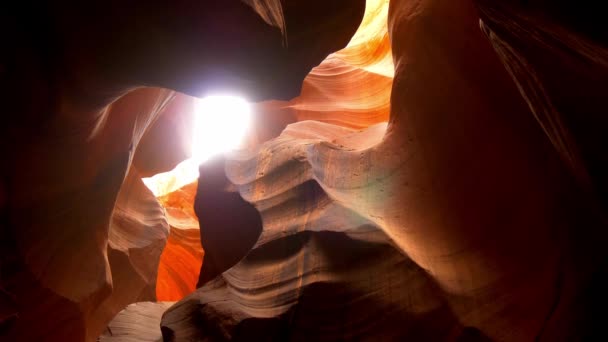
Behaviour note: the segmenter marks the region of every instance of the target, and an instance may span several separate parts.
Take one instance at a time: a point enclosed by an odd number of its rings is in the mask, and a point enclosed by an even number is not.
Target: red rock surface
[[[199,283],[200,287],[166,311],[161,323],[165,340],[311,339],[517,341],[606,340],[600,313],[605,310],[606,153],[607,33],[599,6],[592,1],[540,0],[369,0],[359,31],[351,37],[363,14],[362,1],[203,0],[165,4],[154,0],[132,7],[107,1],[80,6],[58,3],[33,9],[22,3],[10,15],[0,14],[7,52],[0,60],[3,111],[12,119],[0,128],[4,165],[0,187],[0,339],[10,341],[75,341],[101,339],[159,339],[159,318],[167,304],[138,304],[127,307],[103,330],[112,316],[132,301],[179,300]],[[201,180],[160,199],[167,214],[139,179],[171,169],[187,155],[190,96],[229,89],[248,95],[255,104],[255,131],[249,149],[201,167]],[[189,204],[195,202],[198,222]]]
[[[21,167],[13,173],[9,187],[11,213],[3,253],[3,288],[17,300],[18,316],[7,337],[14,340],[75,339],[95,338],[105,326],[106,322],[127,304],[144,298],[154,299],[156,263],[164,245],[168,229],[161,207],[142,182],[136,169],[130,167],[131,146],[136,145],[144,131],[148,121],[159,114],[173,92],[157,89],[141,89],[115,102],[98,115],[78,120],[79,116],[59,115],[48,122],[47,132],[31,137],[18,154],[12,154],[15,163]],[[56,315],[47,315],[56,310]],[[57,324],[63,321],[71,324]]]
[[[201,244],[198,219],[195,214],[193,205],[197,187],[196,182],[159,198],[160,203],[165,209],[169,224],[171,228],[169,238],[161,256],[158,268],[158,277],[156,289],[157,299],[163,301],[178,301],[195,290],[203,260],[204,254]]]
[[[599,136],[576,137],[577,130],[593,122],[604,128],[599,117],[600,95],[607,93],[599,80],[604,70],[601,46],[570,35],[569,28],[542,16],[539,8],[552,5],[535,3],[516,7],[515,2],[469,1],[392,1],[387,19],[395,69],[390,98],[390,122],[385,134],[373,126],[358,132],[335,126],[306,121],[288,126],[281,135],[247,154],[230,155],[225,169],[230,185],[198,193],[201,197],[235,188],[260,213],[264,226],[251,252],[237,247],[233,256],[244,259],[167,311],[162,322],[166,339],[230,339],[271,337],[277,339],[426,339],[424,333],[450,332],[433,339],[487,339],[505,341],[574,339],[601,333],[585,308],[600,308],[589,298],[605,298],[595,283],[606,258],[584,248],[594,245],[589,236],[604,240],[593,191],[601,191],[601,176],[585,177],[585,172],[602,166],[598,151]],[[341,264],[333,248],[358,256],[355,239],[329,243],[331,233],[341,236],[357,233],[360,227],[355,218],[381,232],[411,262],[427,272],[438,287],[416,288],[378,276],[362,262]],[[354,80],[345,92],[339,90],[350,78],[312,72],[305,82],[300,101],[310,100],[317,112],[328,111],[325,122],[356,127],[347,117],[351,103],[322,95],[356,92]],[[573,90],[570,83],[560,81],[558,63],[541,63],[541,55],[552,56],[572,70],[584,70],[578,54],[596,74],[582,77],[592,89],[584,99],[592,102],[582,107],[585,116],[578,119],[566,104],[582,101],[582,90]],[[387,316],[362,317],[390,301],[413,326],[392,326],[374,330]],[[436,298],[450,314],[426,327],[428,316],[421,315],[409,299],[422,297],[430,304]],[[378,279],[358,295],[359,281],[342,274],[357,264],[357,275]],[[200,227],[216,233],[229,219],[202,205],[198,216],[212,215],[217,227]],[[324,78],[328,81],[315,89],[314,96],[306,97],[307,82]],[[586,147],[591,160],[577,156],[579,143]],[[353,322],[366,322],[357,329],[339,329]],[[363,244],[379,241],[362,234],[357,236]],[[223,205],[235,209],[244,205],[236,199]],[[339,119],[331,119],[334,104],[345,111],[336,115]],[[242,224],[240,228],[253,235],[258,228]],[[338,298],[342,306],[335,308],[326,296]],[[373,262],[379,270],[388,258]],[[370,296],[376,296],[372,304],[360,304]],[[527,60],[539,57],[536,66]],[[401,299],[392,293],[408,294]],[[485,21],[479,26],[480,12]],[[412,279],[425,279],[420,273]]]
[[[311,71],[304,81],[300,95],[289,103],[289,107],[295,114],[298,120],[316,120],[353,128],[360,128],[387,121],[389,117],[391,87],[394,70],[387,26],[389,0],[372,0],[366,2],[366,13],[360,26],[347,47],[331,55]]]

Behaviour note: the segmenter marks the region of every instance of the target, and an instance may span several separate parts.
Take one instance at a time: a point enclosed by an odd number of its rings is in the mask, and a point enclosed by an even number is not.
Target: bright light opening
[[[242,146],[243,140],[249,128],[251,117],[251,110],[248,102],[240,97],[230,96],[209,96],[197,101],[194,108],[195,114],[193,132],[192,153],[192,157],[198,164],[202,163],[211,157],[237,148]]]
[[[248,102],[240,97],[230,96],[210,96],[195,101],[192,147],[192,157],[177,165],[175,169],[168,172],[158,174],[151,177],[142,179],[144,183],[153,193],[157,197],[162,196],[177,190],[184,186],[196,181],[199,175],[198,170],[199,165],[215,155],[235,149],[242,146],[251,121],[251,110]]]

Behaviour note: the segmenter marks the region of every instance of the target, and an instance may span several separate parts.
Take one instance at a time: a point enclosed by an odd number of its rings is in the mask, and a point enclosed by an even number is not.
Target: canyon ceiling
[[[541,341],[608,340],[601,314],[606,310],[608,174],[608,30],[599,2],[588,0],[223,0],[122,2],[111,0],[74,3],[67,1],[17,4],[14,9],[0,11],[3,39],[0,69],[2,104],[2,181],[0,185],[0,341],[303,341],[405,341]],[[188,164],[194,104],[198,97],[220,92],[240,93],[252,103],[253,123],[244,147],[198,165]]]

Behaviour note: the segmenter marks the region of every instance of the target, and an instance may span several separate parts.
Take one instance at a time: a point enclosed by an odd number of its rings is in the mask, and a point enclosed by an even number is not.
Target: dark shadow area
[[[218,158],[205,162],[200,168],[200,175],[195,203],[195,211],[199,219],[201,239],[201,243],[205,252],[205,258],[201,270],[197,287],[199,287],[231,267],[244,257],[251,249],[257,240],[262,230],[262,222],[259,212],[249,203],[242,199],[238,192],[227,191],[226,187],[230,184],[224,172],[224,158]]]

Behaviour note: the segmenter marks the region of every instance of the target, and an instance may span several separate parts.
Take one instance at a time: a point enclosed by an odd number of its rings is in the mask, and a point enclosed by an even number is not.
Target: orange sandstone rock
[[[171,230],[159,264],[156,291],[157,299],[161,301],[177,301],[194,291],[204,256],[204,252],[201,245],[198,219],[194,212],[194,198],[196,194],[197,184],[196,182],[159,198],[160,203],[164,207]]]

